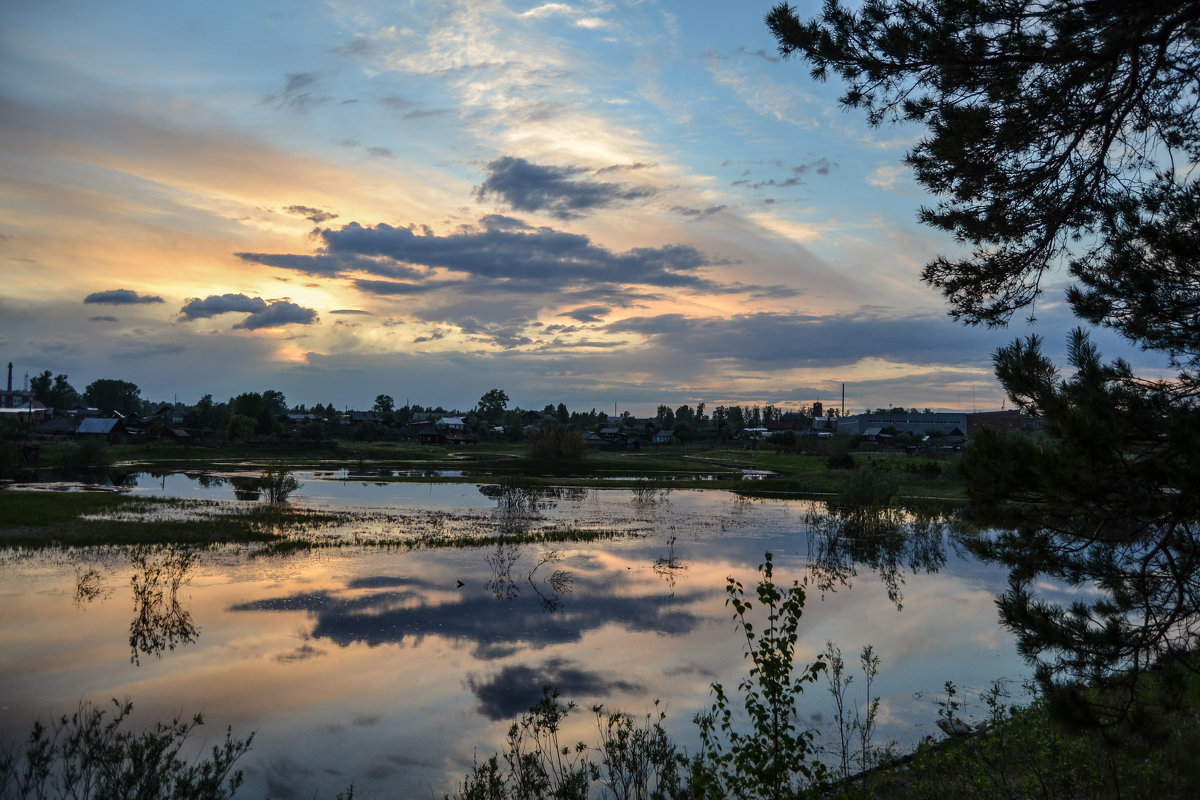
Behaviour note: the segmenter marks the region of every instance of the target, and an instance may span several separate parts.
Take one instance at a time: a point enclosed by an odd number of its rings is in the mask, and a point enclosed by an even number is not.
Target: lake
[[[195,743],[216,745],[228,725],[240,736],[255,731],[254,747],[239,764],[247,776],[239,797],[330,798],[354,783],[356,798],[436,797],[453,790],[474,761],[500,749],[508,725],[551,684],[581,707],[568,733],[591,742],[596,723],[586,709],[596,703],[642,715],[661,699],[675,740],[695,751],[694,713],[708,707],[713,680],[733,690],[744,671],[743,644],[725,602],[726,577],[736,576],[751,592],[765,551],[774,553],[777,582],[800,581],[808,590],[799,648],[805,664],[835,641],[856,676],[848,697],[864,706],[857,654],[868,643],[883,660],[874,689],[883,699],[876,742],[911,747],[924,736],[936,736],[937,700],[950,680],[968,697],[967,716],[985,713],[976,696],[997,679],[1008,679],[1016,697],[1028,670],[997,618],[993,597],[1007,584],[1004,572],[966,557],[939,524],[895,519],[884,536],[851,537],[812,500],[747,500],[727,491],[580,489],[534,492],[487,484],[394,482],[340,472],[306,473],[292,503],[347,512],[328,536],[408,539],[433,533],[595,530],[619,535],[585,543],[417,549],[351,546],[256,558],[257,547],[228,546],[191,554],[164,548],[138,555],[125,550],[0,555],[0,735],[24,739],[33,720],[76,710],[81,700],[132,699],[138,724],[200,711],[206,717]],[[126,489],[136,494],[251,502],[230,475],[134,475]],[[803,712],[830,745],[834,731],[827,683],[810,684]]]

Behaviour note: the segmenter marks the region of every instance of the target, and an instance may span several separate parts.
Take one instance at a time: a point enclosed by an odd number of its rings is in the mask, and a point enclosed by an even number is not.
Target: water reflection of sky
[[[667,704],[669,728],[681,741],[694,747],[693,713],[707,705],[713,679],[734,687],[745,664],[722,589],[729,574],[751,586],[764,550],[775,552],[778,578],[810,582],[801,641],[802,658],[811,659],[833,639],[853,665],[860,646],[870,642],[884,661],[876,686],[884,699],[879,740],[909,744],[935,731],[935,698],[945,680],[981,690],[993,679],[1025,674],[1010,637],[997,626],[993,597],[1004,585],[1002,574],[948,552],[943,570],[905,574],[900,612],[870,567],[859,565],[851,584],[820,593],[806,567],[810,551],[802,503],[738,501],[725,492],[675,492],[654,500],[616,492],[587,492],[542,513],[577,514],[590,503],[601,513],[636,517],[649,527],[645,537],[561,547],[555,559],[536,546],[393,552],[374,550],[323,551],[286,558],[248,559],[239,547],[204,553],[178,592],[199,633],[192,642],[131,662],[130,629],[134,608],[129,557],[113,553],[9,559],[0,568],[0,728],[6,737],[24,736],[32,719],[71,710],[82,699],[133,698],[141,719],[203,710],[209,746],[232,724],[235,731],[259,731],[245,761],[247,797],[329,797],[353,782],[360,796],[439,796],[466,772],[476,751],[484,756],[500,746],[509,721],[551,682],[584,709],[596,702],[644,713],[656,697]],[[802,703],[808,719],[829,721],[828,692],[816,683]],[[571,735],[589,737],[595,724],[581,712]],[[87,571],[91,592],[79,598],[75,587]],[[473,486],[451,485],[486,500],[485,508],[495,505]],[[669,555],[675,570],[661,569]]]

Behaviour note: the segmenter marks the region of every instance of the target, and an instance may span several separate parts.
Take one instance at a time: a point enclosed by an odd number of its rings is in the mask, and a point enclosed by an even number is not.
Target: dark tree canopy
[[[842,103],[865,110],[871,122],[906,121],[923,125],[928,133],[906,157],[918,181],[938,197],[936,206],[921,210],[922,220],[949,233],[972,250],[970,257],[938,259],[926,267],[923,278],[946,295],[954,316],[970,323],[1001,323],[1037,299],[1047,270],[1065,266],[1078,283],[1070,298],[1080,315],[1154,348],[1169,342],[1195,359],[1200,341],[1194,304],[1198,282],[1196,243],[1198,191],[1193,165],[1200,161],[1200,46],[1200,3],[1175,0],[925,0],[918,2],[867,0],[856,13],[830,0],[819,19],[802,22],[785,2],[766,18],[784,54],[803,55],[821,81],[832,71],[848,83]],[[1150,243],[1158,254],[1143,258],[1143,243]]]
[[[141,405],[140,390],[137,385],[123,380],[109,379],[99,379],[88,385],[85,389],[82,400],[90,406],[106,413],[116,411],[124,416],[131,416],[139,413]]]
[[[493,388],[480,397],[477,407],[478,414],[489,421],[497,421],[502,417],[508,405],[509,397],[503,390]]]
[[[1043,421],[1045,438],[987,434],[974,437],[964,462],[975,521],[1007,531],[979,541],[978,552],[1010,567],[1010,589],[999,600],[1002,620],[1014,630],[1052,699],[1067,700],[1096,722],[1122,717],[1135,695],[1104,709],[1085,702],[1079,681],[1131,689],[1141,671],[1156,663],[1200,668],[1200,413],[1200,184],[1200,2],[1190,0],[865,0],[856,12],[828,0],[819,18],[803,21],[784,3],[766,17],[783,54],[803,57],[819,81],[834,73],[847,83],[842,103],[865,112],[870,123],[905,122],[922,126],[926,134],[905,158],[917,180],[938,198],[920,220],[952,235],[970,254],[936,259],[925,268],[922,278],[945,295],[952,315],[968,324],[1001,325],[1035,303],[1053,271],[1066,271],[1068,302],[1081,319],[1116,330],[1134,345],[1161,353],[1181,371],[1173,380],[1138,378],[1124,361],[1105,363],[1081,329],[1070,335],[1067,378],[1042,353],[1038,336],[1013,343],[994,354],[997,375],[1011,399]],[[1047,579],[1064,587],[1069,600],[1051,601],[1034,590]]]
[[[46,370],[42,373],[30,379],[30,388],[36,399],[50,408],[63,409],[72,407],[78,404],[80,400],[79,394],[70,384],[66,375],[62,373],[52,378],[50,370]]]

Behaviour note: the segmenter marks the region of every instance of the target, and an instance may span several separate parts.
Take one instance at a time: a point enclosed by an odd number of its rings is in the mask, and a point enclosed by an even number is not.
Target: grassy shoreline
[[[965,486],[951,463],[899,455],[861,455],[839,468],[830,468],[828,456],[777,452],[772,450],[659,448],[640,452],[590,452],[581,462],[531,462],[519,445],[485,445],[461,451],[407,444],[353,445],[331,450],[262,453],[249,449],[204,449],[157,444],[148,446],[119,446],[110,448],[108,474],[115,483],[129,473],[167,474],[172,472],[257,474],[282,465],[293,471],[346,472],[350,477],[375,482],[466,483],[498,484],[532,490],[552,488],[631,489],[641,491],[705,489],[731,491],[746,497],[861,502],[861,486],[873,486],[873,501],[892,504],[958,503],[965,496]],[[68,547],[102,545],[264,543],[294,540],[296,532],[338,523],[340,515],[292,506],[134,497],[108,487],[94,491],[42,491],[14,486],[0,489],[0,547]],[[63,455],[53,450],[44,455],[53,463]]]
[[[537,484],[619,488],[659,481],[663,488],[735,488],[746,493],[765,492],[838,493],[852,472],[865,469],[890,473],[899,479],[900,495],[935,496],[958,500],[965,496],[965,485],[957,472],[955,458],[939,459],[889,452],[840,453],[843,468],[830,469],[830,452],[788,452],[759,446],[708,448],[665,446],[632,451],[589,451],[581,461],[532,461],[520,444],[486,444],[458,450],[408,443],[342,443],[335,449],[273,451],[250,447],[200,448],[158,442],[148,445],[117,445],[106,451],[112,470],[128,472],[215,471],[243,468],[260,469],[285,463],[292,470],[346,470],[372,473],[373,479],[416,482],[476,482],[517,478]],[[68,462],[71,445],[56,444],[43,449],[41,461],[46,469]],[[418,473],[463,472],[461,476]]]

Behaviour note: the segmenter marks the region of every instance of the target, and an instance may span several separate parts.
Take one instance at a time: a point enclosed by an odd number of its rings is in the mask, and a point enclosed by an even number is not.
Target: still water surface
[[[1018,681],[1027,673],[1008,634],[997,625],[993,597],[1006,583],[1002,572],[962,557],[941,528],[910,529],[885,545],[839,540],[837,526],[816,521],[811,501],[748,501],[724,491],[573,490],[523,498],[475,484],[387,483],[308,473],[294,503],[342,509],[388,509],[414,521],[423,515],[474,531],[569,527],[632,531],[635,535],[591,543],[404,550],[350,547],[279,557],[253,557],[253,548],[227,547],[192,556],[163,549],[138,559],[114,550],[0,558],[0,735],[22,739],[32,720],[75,710],[81,700],[132,699],[140,722],[203,711],[202,744],[216,744],[228,725],[238,734],[256,731],[253,748],[240,764],[247,776],[240,797],[328,798],[353,783],[356,797],[437,797],[452,790],[473,761],[498,749],[508,726],[551,683],[585,709],[595,703],[644,714],[656,698],[666,703],[669,729],[679,742],[695,749],[693,714],[709,705],[711,681],[734,688],[746,664],[725,600],[725,578],[735,576],[750,588],[765,551],[775,554],[776,578],[808,585],[808,600],[801,628],[801,657],[809,661],[833,640],[857,672],[857,651],[869,642],[883,661],[875,689],[883,698],[877,742],[909,746],[936,731],[937,698],[947,679],[968,690],[983,690],[996,678]],[[230,481],[149,475],[134,480],[135,493],[234,500]],[[811,685],[802,705],[810,723],[832,735],[829,691],[820,683]],[[573,734],[590,740],[595,723],[581,711]],[[864,704],[859,675],[850,694]]]

